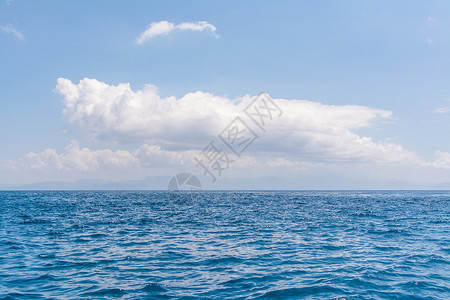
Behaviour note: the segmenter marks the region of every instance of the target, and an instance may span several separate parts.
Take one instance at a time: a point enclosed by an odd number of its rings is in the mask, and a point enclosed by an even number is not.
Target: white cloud
[[[435,112],[438,113],[445,113],[450,112],[450,107],[441,107],[443,108],[439,108],[435,109]]]
[[[80,148],[78,141],[74,140],[59,154],[55,149],[48,149],[39,153],[30,152],[23,157],[15,161],[3,161],[3,167],[9,169],[17,170],[44,169],[90,171],[101,169],[126,169],[143,167],[150,168],[178,166],[182,166],[188,163],[192,163],[192,158],[195,151],[170,151],[164,150],[159,146],[144,144],[137,149],[131,152],[122,150],[113,151],[109,149],[95,150],[91,150],[87,148]]]
[[[179,151],[175,151],[165,150],[161,147],[156,145],[150,145],[144,144],[137,149],[133,152],[133,156],[139,161],[140,166],[145,167],[149,167],[153,168],[158,167],[181,166],[192,164],[192,158],[198,151],[191,150]]]
[[[170,150],[202,150],[210,140],[217,139],[217,135],[237,116],[242,115],[243,110],[252,100],[252,96],[246,96],[233,100],[198,91],[194,93],[190,93],[178,99],[174,97],[162,98],[158,95],[157,87],[147,85],[143,90],[133,91],[128,83],[111,85],[92,79],[83,79],[77,85],[67,79],[59,78],[55,91],[63,96],[64,113],[70,123],[92,138],[118,143],[146,143],[160,145]],[[312,162],[336,162],[421,163],[420,159],[413,153],[404,149],[400,145],[389,142],[375,142],[369,137],[358,136],[354,130],[372,126],[381,121],[391,119],[392,112],[356,105],[333,106],[305,100],[295,100],[275,99],[284,112],[283,116],[273,121],[269,129],[248,149],[253,156],[282,157],[293,161]]]
[[[437,150],[435,154],[436,158],[436,159],[431,165],[437,168],[448,169],[450,168],[450,153],[438,151]]]
[[[321,163],[314,163],[298,161],[291,161],[280,157],[280,158],[269,160],[265,163],[265,166],[272,168],[284,168],[298,170],[305,170],[311,167],[324,165]]]
[[[25,41],[25,38],[23,34],[16,29],[9,25],[4,25],[6,26],[0,26],[0,28],[4,33],[13,35],[14,36],[20,40],[23,41]]]
[[[39,153],[31,152],[16,160],[0,160],[0,169],[20,171],[37,170],[51,170],[74,171],[90,172],[100,170],[119,170],[158,169],[166,169],[175,168],[192,169],[201,172],[202,170],[196,168],[193,158],[199,154],[199,150],[182,150],[178,151],[166,150],[157,145],[152,145],[144,144],[132,151],[118,150],[114,151],[109,149],[93,150],[85,147],[81,149],[77,140],[72,140],[60,154],[55,149],[49,148]],[[240,160],[235,160],[232,164],[232,169],[239,169],[253,167],[261,167],[265,164],[258,163],[255,158],[248,156],[243,156]]]
[[[153,22],[149,24],[146,30],[140,34],[136,41],[137,44],[141,44],[148,40],[160,35],[170,34],[169,33],[175,30],[183,30],[198,31],[202,32],[205,31],[211,33],[214,37],[218,38],[218,35],[214,32],[216,32],[216,27],[204,21],[194,22],[186,22],[176,25],[173,23],[166,21],[161,21],[157,22]]]
[[[64,96],[64,103],[65,107],[63,112],[69,121],[94,139],[101,139],[120,143],[133,142],[144,142],[166,146],[181,147],[185,149],[191,149],[198,146],[198,142],[217,134],[234,116],[236,112],[236,106],[227,99],[200,92],[187,94],[181,99],[170,97],[163,99],[159,96],[156,87],[148,85],[143,90],[134,92],[129,84],[109,85],[93,79],[83,79],[76,86],[70,80],[59,78],[55,91]]]
[[[100,167],[103,168],[117,168],[130,166],[138,163],[137,159],[130,153],[126,151],[120,151],[102,150],[92,151],[87,148],[80,148],[78,142],[74,140],[68,145],[62,153],[58,154],[55,149],[47,149],[40,153],[31,152],[27,154],[22,158],[17,161],[10,161],[9,166],[14,169],[35,169],[52,168],[60,170],[81,170],[83,171],[94,170]]]

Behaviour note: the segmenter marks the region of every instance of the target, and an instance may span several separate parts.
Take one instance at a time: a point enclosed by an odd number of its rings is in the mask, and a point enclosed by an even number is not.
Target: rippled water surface
[[[195,194],[192,200],[188,194],[171,196],[164,192],[105,191],[85,192],[0,192],[0,298],[12,299],[47,298],[112,298],[135,299],[147,298],[216,299],[261,299],[266,298],[303,299],[450,299],[450,192],[349,192],[206,192]]]

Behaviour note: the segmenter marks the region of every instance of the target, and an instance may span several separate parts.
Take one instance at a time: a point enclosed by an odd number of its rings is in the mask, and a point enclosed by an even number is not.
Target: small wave
[[[138,290],[140,291],[147,292],[166,292],[167,290],[160,285],[155,283],[150,283],[146,285],[142,288]]]
[[[291,297],[304,297],[308,296],[324,294],[345,295],[345,293],[343,290],[327,285],[322,286],[315,286],[299,288],[293,288],[279,289],[268,292],[254,299],[271,299],[275,298],[275,299]]]
[[[95,296],[109,296],[116,297],[123,296],[128,293],[124,290],[119,288],[102,288],[104,289],[99,289],[95,291],[83,293],[82,296],[86,297]]]
[[[242,263],[244,260],[240,258],[232,256],[230,257],[225,257],[219,258],[209,259],[206,261],[205,262],[206,265],[217,265],[230,264],[235,264]]]
[[[19,299],[45,299],[44,295],[35,293],[27,293],[11,292],[13,293],[8,293],[6,296],[1,298],[2,300]]]
[[[51,221],[47,219],[39,218],[29,218],[18,222],[18,224],[46,224],[51,223]]]

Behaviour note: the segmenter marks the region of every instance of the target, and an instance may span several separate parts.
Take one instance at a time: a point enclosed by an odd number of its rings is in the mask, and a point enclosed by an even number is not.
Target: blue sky
[[[445,1],[216,1],[34,1],[13,0],[0,2],[0,102],[0,139],[3,145],[0,149],[0,180],[4,183],[24,183],[45,180],[77,180],[85,178],[127,179],[168,174],[188,168],[192,172],[201,170],[174,162],[173,156],[189,157],[190,153],[201,150],[216,133],[203,131],[204,127],[216,128],[211,120],[199,121],[200,116],[227,115],[222,109],[233,111],[226,101],[235,103],[264,91],[274,98],[294,102],[305,100],[324,105],[314,109],[314,120],[322,118],[321,109],[351,105],[390,112],[389,116],[364,119],[365,126],[339,127],[339,119],[330,116],[325,130],[332,131],[337,127],[347,134],[357,135],[353,141],[366,137],[381,147],[392,144],[402,147],[402,151],[393,154],[385,147],[376,155],[371,144],[354,156],[342,148],[355,149],[351,141],[344,145],[323,141],[321,145],[333,145],[325,149],[304,149],[301,121],[291,127],[279,124],[248,151],[248,161],[255,161],[261,165],[242,164],[228,174],[232,177],[250,177],[282,173],[291,178],[302,178],[310,174],[335,174],[372,181],[374,175],[363,170],[372,169],[381,177],[404,181],[431,181],[436,183],[450,181],[450,114],[445,108],[450,107],[450,3]],[[165,138],[155,131],[144,132],[141,139],[135,133],[145,129],[134,126],[126,129],[126,119],[120,127],[105,121],[105,115],[90,116],[67,110],[66,94],[55,92],[58,78],[64,78],[76,85],[85,78],[112,86],[128,82],[133,93],[144,89],[150,83],[158,88],[157,95],[163,99],[172,96],[182,100],[185,95],[199,91],[208,95],[198,100],[187,100],[183,103],[200,103],[199,111],[210,103],[207,97],[220,97],[221,104],[200,114],[179,111],[184,117],[170,120],[171,124],[152,122],[152,115],[140,124],[169,128]],[[180,151],[184,153],[171,152],[172,158],[166,165],[137,162],[140,171],[136,172],[136,166],[105,166],[94,159],[82,162],[84,169],[75,164],[49,162],[49,157],[40,155],[47,149],[54,150],[58,158],[73,141],[93,152],[107,149],[131,153],[143,145],[159,146],[164,151]],[[197,24],[202,21],[211,26],[202,30],[177,30],[151,37],[140,44],[135,41],[152,23],[163,21],[173,24]],[[183,125],[194,121],[200,128],[192,127],[195,143],[188,143],[192,136],[182,130]],[[30,152],[37,155],[41,165],[27,164],[24,158]],[[281,158],[293,163],[279,170],[270,162]],[[263,145],[278,142],[284,145],[268,153]],[[291,110],[300,112],[292,118],[302,117],[302,101]],[[100,108],[111,100],[108,95],[101,94]],[[353,110],[348,118],[357,118],[362,112]],[[335,155],[334,146],[345,152],[344,156]],[[322,153],[312,160],[306,152]],[[122,135],[134,136],[128,140],[118,136],[119,127]],[[397,158],[380,162],[380,156]],[[77,103],[89,106],[81,97]],[[436,150],[443,154],[436,161]],[[159,111],[158,117],[164,118],[164,111]],[[90,89],[83,93],[96,93]],[[410,173],[421,173],[422,177]]]

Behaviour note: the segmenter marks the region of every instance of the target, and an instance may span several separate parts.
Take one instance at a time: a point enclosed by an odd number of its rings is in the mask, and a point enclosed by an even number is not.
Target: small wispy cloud
[[[7,34],[10,34],[14,36],[20,40],[23,41],[25,41],[25,38],[23,34],[19,31],[13,27],[9,25],[4,25],[6,26],[0,26],[1,31],[2,31]]]
[[[140,34],[136,40],[136,44],[142,44],[148,40],[160,35],[166,35],[170,33],[175,30],[181,30],[188,31],[186,30],[204,32],[202,31],[208,32],[216,38],[220,37],[216,33],[216,27],[209,23],[204,21],[194,22],[187,22],[176,24],[166,21],[160,21],[158,22],[153,22],[149,24],[146,30]]]
[[[438,108],[434,110],[434,112],[439,113],[445,113],[450,112],[450,107],[441,107],[443,108]]]

